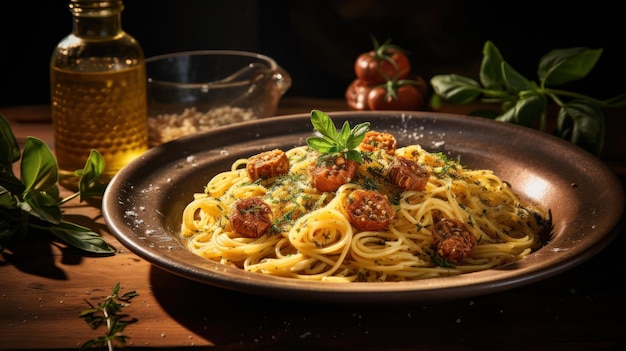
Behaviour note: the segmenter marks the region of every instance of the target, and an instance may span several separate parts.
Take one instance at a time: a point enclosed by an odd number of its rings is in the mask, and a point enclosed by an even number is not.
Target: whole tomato
[[[350,110],[368,110],[368,95],[372,87],[365,82],[359,79],[355,79],[347,88],[345,94],[346,101],[348,106]]]
[[[355,61],[354,68],[357,78],[369,85],[382,84],[391,79],[405,79],[409,74],[411,69],[409,60],[405,50],[398,46],[391,44],[389,40],[381,45],[378,44],[377,40],[373,37],[374,50],[360,54]]]
[[[425,102],[425,97],[417,81],[409,80],[399,80],[401,81],[390,80],[386,84],[374,86],[368,93],[368,106],[370,110],[423,110]]]

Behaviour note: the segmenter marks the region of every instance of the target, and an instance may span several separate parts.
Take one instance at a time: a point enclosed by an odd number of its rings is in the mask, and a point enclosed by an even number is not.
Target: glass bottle
[[[75,189],[78,179],[74,172],[83,168],[91,150],[96,149],[101,153],[105,161],[104,180],[112,178],[121,168],[148,149],[146,86],[146,76],[143,50],[138,42],[123,30],[121,24],[122,0],[70,0],[69,7],[73,20],[73,32],[59,42],[52,54],[50,68],[51,104],[54,133],[54,150],[57,158],[61,185]]]

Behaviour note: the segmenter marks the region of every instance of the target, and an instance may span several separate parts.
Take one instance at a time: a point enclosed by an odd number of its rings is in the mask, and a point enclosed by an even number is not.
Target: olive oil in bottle
[[[105,162],[104,179],[109,180],[124,166],[147,150],[148,146],[145,63],[142,49],[135,39],[123,31],[121,24],[121,14],[123,6],[122,0],[71,0],[69,7],[73,17],[73,32],[59,43],[52,55],[50,68],[51,102],[54,131],[54,148],[60,172],[60,183],[69,188],[75,188],[78,178],[74,172],[83,168],[92,148],[102,154]]]

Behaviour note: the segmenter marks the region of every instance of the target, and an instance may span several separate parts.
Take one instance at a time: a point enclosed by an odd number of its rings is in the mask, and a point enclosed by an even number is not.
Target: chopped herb
[[[433,250],[433,251],[429,253],[430,259],[433,264],[439,267],[448,268],[455,268],[455,265],[453,264],[448,260],[442,257],[438,254],[436,250]]]

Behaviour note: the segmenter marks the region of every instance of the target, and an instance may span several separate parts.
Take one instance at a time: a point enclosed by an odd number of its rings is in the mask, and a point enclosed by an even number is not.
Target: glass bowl
[[[253,119],[274,116],[280,99],[291,86],[291,76],[271,58],[257,53],[229,50],[203,50],[172,53],[146,58],[148,117],[150,136],[150,144],[154,146],[186,135],[209,130],[216,127]]]

